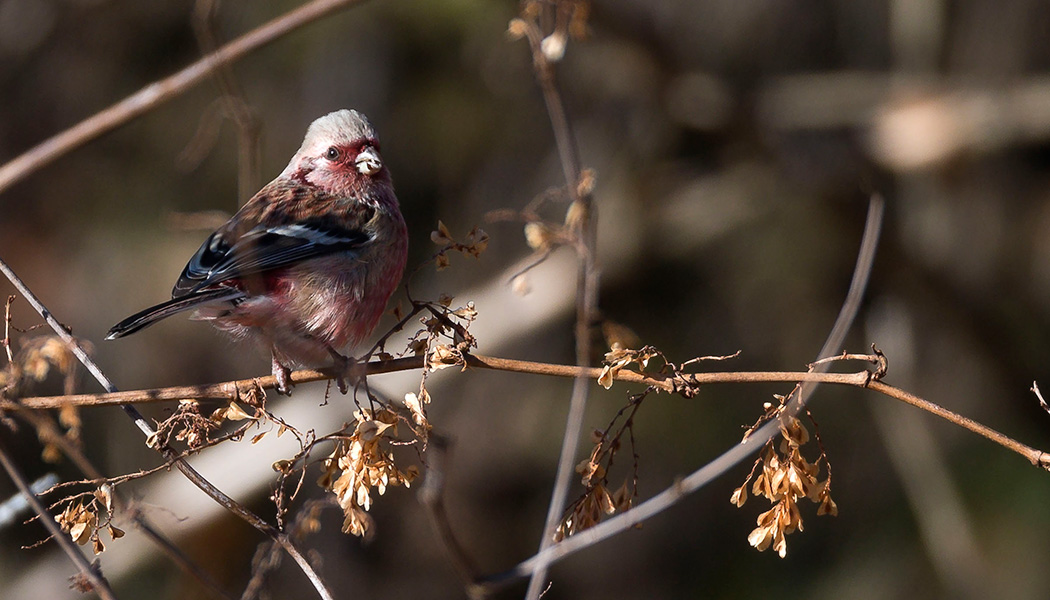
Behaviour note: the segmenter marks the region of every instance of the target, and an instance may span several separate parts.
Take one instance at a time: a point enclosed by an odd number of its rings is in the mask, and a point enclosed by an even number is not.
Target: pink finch
[[[176,313],[196,308],[195,318],[207,321],[238,339],[249,338],[270,352],[278,391],[289,394],[291,366],[319,366],[330,358],[344,370],[350,361],[339,353],[359,343],[372,332],[402,275],[407,256],[407,230],[387,170],[380,157],[377,136],[364,116],[353,110],[339,110],[318,119],[309,126],[302,145],[283,172],[248,201],[228,222],[212,233],[187,264],[172,291],[172,299],[135,314],[112,327],[106,340],[128,335]]]

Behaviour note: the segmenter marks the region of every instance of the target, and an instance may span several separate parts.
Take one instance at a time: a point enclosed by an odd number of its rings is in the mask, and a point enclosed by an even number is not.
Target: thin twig
[[[10,332],[12,319],[11,312],[11,307],[16,297],[15,295],[9,295],[5,304],[4,327],[4,336],[2,341],[6,354],[7,359],[9,364],[13,364],[14,360],[11,347]]]
[[[539,23],[523,19],[532,57],[536,80],[541,88],[552,128],[568,192],[573,201],[569,211],[574,217],[569,224],[576,235],[578,256],[575,335],[576,341],[576,364],[582,366],[589,364],[592,350],[591,328],[597,311],[598,289],[596,259],[596,223],[590,191],[581,189],[581,166],[575,138],[556,80],[554,66],[542,50],[543,35]],[[554,543],[554,535],[566,505],[575,462],[575,455],[580,441],[589,388],[588,381],[578,376],[574,382],[553,490],[540,542],[540,553]],[[546,565],[541,562],[533,573],[526,595],[527,600],[537,600],[545,589]],[[556,2],[553,10],[559,9]]]
[[[0,167],[0,194],[18,181],[76,148],[156,108],[205,80],[219,66],[236,61],[259,48],[295,30],[338,10],[358,4],[364,0],[314,0],[281,16],[230,42],[214,53],[204,57],[170,76],[150,84],[135,93],[64,131],[44,141]]]
[[[1033,381],[1033,385],[1030,389],[1035,395],[1041,406],[1045,412],[1050,413],[1050,407],[1044,399],[1036,381]]]
[[[531,576],[530,583],[536,580],[535,574],[546,565],[572,553],[625,530],[662,511],[690,493],[694,492],[746,459],[756,450],[762,447],[780,431],[780,420],[771,420],[741,442],[673,486],[642,504],[543,550],[514,568],[489,580],[492,584],[501,584],[520,577]],[[840,348],[851,325],[857,314],[872,267],[882,222],[884,203],[880,196],[874,194],[870,200],[866,223],[849,290],[834,324],[816,359],[828,357],[834,348]],[[794,414],[803,409],[808,395],[819,380],[809,379],[785,413]],[[957,423],[998,443],[1004,442],[996,436],[990,436],[969,426],[978,424],[966,419]],[[1026,447],[1023,448],[1039,454],[1035,464],[1044,465],[1045,453]],[[815,371],[824,371],[831,363],[825,362],[816,366]],[[1006,445],[1010,449],[1018,451],[1032,462],[1031,454]],[[950,411],[941,408],[938,415],[947,418]],[[869,388],[874,381],[869,381],[861,386]],[[813,376],[821,376],[825,373],[813,372]]]
[[[69,536],[62,531],[55,519],[47,510],[32,491],[27,481],[12,459],[2,434],[0,436],[0,463],[16,486],[39,517],[40,521],[63,550],[80,571],[81,576],[90,584],[91,590],[104,600],[115,600],[116,597],[105,578],[94,564],[88,561]]]
[[[1042,451],[1021,444],[998,432],[873,378],[873,372],[865,370],[847,373],[824,373],[805,371],[757,371],[690,373],[683,378],[660,374],[648,374],[622,369],[612,375],[615,381],[651,386],[665,392],[692,396],[702,386],[713,384],[756,383],[805,383],[843,385],[874,390],[913,405],[967,429],[1020,454],[1035,464],[1047,464]],[[276,383],[272,375],[258,378],[198,386],[189,386],[111,393],[22,398],[15,401],[0,401],[0,409],[56,409],[66,405],[99,406],[179,400],[187,398],[235,400],[238,392],[254,385],[271,390]],[[526,361],[468,354],[464,356],[467,367],[529,374],[587,379],[596,381],[603,369]],[[369,375],[423,368],[424,356],[384,361],[374,361],[358,365]],[[292,382],[301,383],[331,379],[335,373],[309,370],[302,370],[291,373]]]
[[[993,429],[919,397],[913,394],[878,381],[872,381],[867,387],[872,390],[916,407],[966,429],[1019,454],[1027,458],[1031,464],[1050,470],[1050,454],[1023,444]]]
[[[237,400],[239,391],[256,384],[263,389],[272,389],[277,383],[271,375],[256,378],[195,386],[184,386],[120,392],[61,396],[27,397],[9,401],[0,401],[0,409],[24,408],[37,410],[59,408],[66,405],[83,406],[108,406],[126,404],[138,404],[187,399]],[[780,371],[755,371],[690,373],[683,379],[657,373],[651,374],[622,369],[611,376],[615,381],[653,386],[664,392],[690,395],[704,385],[722,383],[798,382],[830,383],[863,387],[871,378],[872,372],[864,370],[848,373],[824,373]],[[580,377],[596,382],[602,368],[554,364],[469,354],[464,356],[467,367],[510,372],[572,378]],[[365,376],[424,368],[424,356],[384,361],[375,361],[359,364]],[[334,378],[335,372],[327,368],[325,371],[306,370],[294,371],[290,376],[295,384],[328,380]]]
[[[229,61],[215,65],[212,74],[219,89],[227,117],[233,121],[237,131],[239,156],[238,167],[238,202],[246,201],[261,185],[259,178],[261,157],[259,142],[261,123],[257,115],[248,102],[234,75]],[[215,20],[218,0],[198,0],[195,5],[193,23],[199,44],[206,56],[215,56],[218,45],[218,35]]]
[[[431,522],[439,537],[445,545],[454,567],[464,583],[469,595],[473,597],[472,588],[474,582],[480,574],[474,562],[456,536],[450,522],[444,501],[444,492],[451,447],[450,442],[442,436],[432,434],[429,440],[429,448],[427,464],[427,474],[419,494],[419,500],[426,509]]]
[[[319,595],[327,600],[333,597],[318,574],[287,536],[221,491],[194,469],[171,446],[161,445],[155,449],[175,465],[184,476],[219,504],[280,544],[297,563],[314,586]],[[115,386],[88,355],[78,340],[71,335],[66,327],[60,323],[4,261],[0,259],[0,270],[45,321],[67,345],[77,358],[106,390],[111,393],[118,392]],[[152,438],[155,432],[140,412],[132,405],[124,403],[119,405],[147,438]]]
[[[182,552],[172,541],[168,539],[138,510],[134,508],[125,500],[116,487],[113,487],[112,497],[118,510],[125,510],[133,523],[148,539],[156,544],[169,558],[185,572],[197,580],[215,596],[219,598],[232,598],[219,585],[211,575]],[[43,442],[55,444],[85,476],[93,480],[108,481],[84,454],[78,445],[72,443],[66,436],[62,435],[54,421],[47,413],[21,408],[14,414],[31,424]]]

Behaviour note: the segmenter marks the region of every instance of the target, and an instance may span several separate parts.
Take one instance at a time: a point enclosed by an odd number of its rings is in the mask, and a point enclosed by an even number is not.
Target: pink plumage
[[[308,129],[303,144],[280,175],[264,187],[206,241],[188,263],[173,290],[171,300],[138,313],[113,326],[106,339],[126,336],[170,315],[193,308],[197,319],[206,320],[238,339],[250,339],[271,352],[273,372],[278,381],[278,391],[288,393],[290,366],[319,366],[331,358],[343,364],[342,352],[352,348],[373,332],[390,296],[401,279],[407,256],[407,231],[374,131],[363,115],[353,110],[340,110],[315,120]]]

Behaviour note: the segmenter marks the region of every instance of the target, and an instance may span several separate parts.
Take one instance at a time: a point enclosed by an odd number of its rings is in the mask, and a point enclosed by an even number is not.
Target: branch
[[[650,386],[662,391],[693,398],[701,387],[713,384],[769,383],[800,383],[840,385],[872,390],[916,407],[964,428],[1023,456],[1034,465],[1050,469],[1050,454],[1023,444],[993,429],[877,379],[877,374],[867,370],[845,373],[826,373],[806,371],[758,371],[690,373],[681,375],[651,374],[622,369],[611,375],[615,381]],[[256,378],[198,386],[185,386],[111,393],[34,397],[0,401],[0,410],[23,409],[56,409],[66,405],[99,406],[193,399],[237,400],[239,391],[259,387],[272,390],[276,383],[272,375]],[[601,368],[545,363],[468,354],[464,358],[466,367],[538,375],[596,380],[602,372]],[[424,356],[382,361],[377,360],[358,365],[366,376],[424,368]],[[305,383],[332,379],[337,374],[333,371],[300,370],[290,374],[294,383]],[[846,355],[850,358],[872,357],[868,355]],[[761,429],[748,438],[747,444],[758,435]]]
[[[953,423],[1025,457],[1031,464],[1050,470],[1050,454],[1023,444],[993,429],[901,389],[885,384],[880,381],[872,381],[867,387],[875,391],[908,404]]]
[[[583,184],[577,143],[556,81],[553,60],[549,59],[543,48],[544,36],[539,23],[532,19],[518,19],[512,26],[522,26],[530,47],[536,79],[542,91],[553,132],[569,195],[573,200],[566,218],[566,228],[576,236],[576,248],[578,255],[575,338],[576,342],[576,363],[582,366],[590,363],[592,347],[591,329],[597,313],[598,297],[598,278],[596,260],[596,222],[589,185]],[[540,541],[540,554],[553,543],[555,531],[564,511],[574,470],[576,451],[580,440],[588,395],[588,386],[584,377],[577,377],[573,387],[562,446],[560,452],[554,486]],[[526,594],[527,600],[537,600],[544,590],[547,570],[545,564],[540,562],[532,574]],[[550,10],[563,11],[562,5],[556,2]],[[548,11],[540,16],[550,16]]]
[[[314,0],[247,33],[172,75],[148,85],[125,99],[101,111],[70,128],[46,140],[0,167],[0,193],[30,174],[80,146],[111,131],[174,98],[202,82],[223,65],[237,61],[253,51],[301,27],[319,19],[337,10],[357,4],[364,0]]]
[[[314,586],[320,597],[326,600],[334,598],[318,574],[285,533],[280,531],[218,489],[192,467],[171,446],[161,445],[156,448],[169,462],[173,463],[186,478],[222,506],[280,544],[297,563]],[[14,286],[71,350],[76,357],[104,388],[111,393],[117,392],[116,388],[89,356],[82,346],[50,312],[4,261],[0,260],[0,270]],[[147,438],[151,438],[155,432],[143,416],[133,405],[124,403],[119,405]]]
[[[242,392],[251,389],[273,389],[276,384],[275,377],[269,375],[256,378],[195,386],[181,386],[121,392],[34,397],[0,401],[0,409],[55,409],[66,405],[85,406],[104,406],[193,399],[237,400]],[[664,392],[693,396],[700,386],[713,383],[801,382],[818,382],[862,386],[872,377],[869,370],[846,374],[839,373],[785,372],[724,372],[692,373],[681,376],[643,373],[622,369],[611,376],[616,381],[652,386]],[[602,368],[555,364],[468,354],[464,354],[465,366],[500,371],[561,377],[579,378],[595,381],[602,373]],[[374,375],[424,368],[425,359],[421,356],[383,361],[377,360],[358,365],[364,375]],[[321,370],[302,370],[291,373],[291,381],[297,384],[334,379],[337,374],[333,369]]]
[[[115,600],[115,596],[108,583],[95,565],[89,562],[66,533],[62,532],[54,517],[47,510],[30,488],[28,483],[10,456],[5,440],[0,435],[0,463],[16,486],[39,517],[39,520],[75,565],[79,568],[81,576],[89,583],[91,590],[104,600]]]
[[[197,580],[217,598],[231,599],[211,575],[187,556],[170,540],[161,533],[139,510],[128,503],[115,485],[112,489],[112,496],[118,510],[126,510],[135,526],[150,540],[156,544],[171,560],[189,575]],[[53,419],[45,412],[40,412],[24,408],[19,408],[13,413],[30,423],[42,441],[56,445],[84,475],[93,480],[107,480],[102,474],[89,460],[77,445],[59,431]]]
[[[761,427],[744,440],[692,474],[682,482],[635,508],[546,549],[542,549],[534,556],[516,567],[508,576],[515,577],[530,576],[530,592],[535,586],[538,572],[552,561],[626,529],[665,509],[687,494],[697,490],[739,463],[778,434],[780,429],[780,420],[772,420]],[[857,314],[872,267],[882,222],[884,203],[880,195],[872,194],[863,235],[849,289],[838,316],[817,356],[818,362],[813,368],[817,371],[824,372],[830,363],[819,361],[841,346]],[[816,387],[811,384],[802,386],[795,398],[786,408],[786,414],[793,415],[802,410],[808,397]],[[880,364],[879,373],[884,372],[884,365]],[[495,580],[506,581],[501,575]],[[647,512],[639,512],[644,506]]]

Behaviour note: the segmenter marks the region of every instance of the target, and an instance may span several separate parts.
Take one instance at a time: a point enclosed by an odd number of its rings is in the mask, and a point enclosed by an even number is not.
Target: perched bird
[[[407,256],[407,228],[399,208],[388,170],[381,161],[376,133],[363,115],[353,110],[340,110],[319,118],[309,126],[302,145],[281,174],[252,197],[228,222],[212,233],[188,262],[174,287],[171,300],[146,309],[116,324],[105,339],[124,337],[183,310],[196,309],[194,318],[207,321],[237,339],[249,338],[270,352],[279,393],[290,393],[290,366],[319,366],[331,359],[344,370],[351,360],[340,354],[371,334],[402,275]]]

